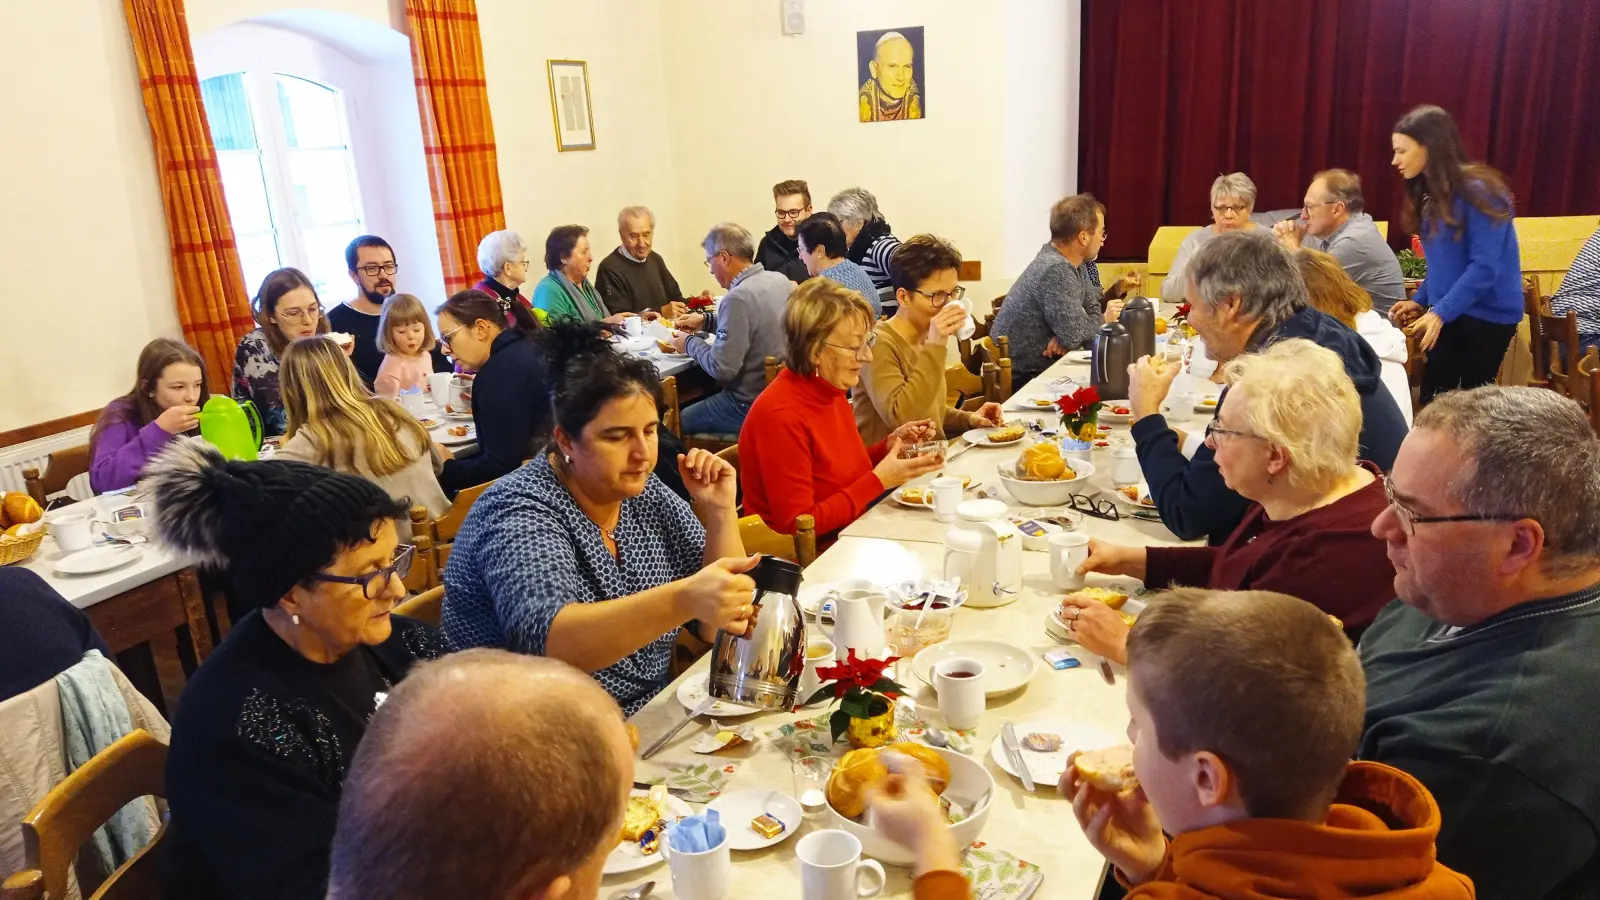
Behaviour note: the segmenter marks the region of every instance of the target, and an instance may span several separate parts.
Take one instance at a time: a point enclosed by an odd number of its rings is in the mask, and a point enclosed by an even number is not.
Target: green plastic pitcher
[[[229,459],[252,461],[259,459],[258,452],[264,440],[264,430],[258,413],[252,402],[239,403],[227,396],[212,394],[198,415],[202,437]]]

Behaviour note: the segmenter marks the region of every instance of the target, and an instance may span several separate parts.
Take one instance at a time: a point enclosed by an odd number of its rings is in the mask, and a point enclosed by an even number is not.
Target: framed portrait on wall
[[[596,146],[586,62],[573,60],[547,60],[553,118],[558,151],[594,150]]]
[[[926,67],[923,26],[857,32],[859,121],[864,123],[921,119],[926,115]]]

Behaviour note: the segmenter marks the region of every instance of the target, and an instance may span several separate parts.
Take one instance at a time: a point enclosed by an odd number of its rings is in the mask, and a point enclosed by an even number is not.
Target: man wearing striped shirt
[[[1580,341],[1583,347],[1600,346],[1600,230],[1597,230],[1585,243],[1563,279],[1561,286],[1551,300],[1552,311],[1558,315],[1565,315],[1569,310],[1577,313]]]

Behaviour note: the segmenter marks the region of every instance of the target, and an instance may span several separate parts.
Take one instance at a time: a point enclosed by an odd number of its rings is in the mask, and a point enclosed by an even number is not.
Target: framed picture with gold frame
[[[547,67],[557,148],[562,151],[592,150],[596,147],[586,61],[568,60],[547,60]]]

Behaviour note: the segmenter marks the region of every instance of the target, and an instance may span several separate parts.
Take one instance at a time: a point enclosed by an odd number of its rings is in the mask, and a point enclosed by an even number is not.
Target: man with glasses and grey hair
[[[704,240],[705,264],[721,287],[727,291],[717,309],[715,342],[711,342],[702,334],[673,333],[673,343],[679,352],[686,353],[722,387],[721,391],[682,409],[682,435],[713,435],[735,442],[745,417],[759,392],[765,387],[765,359],[769,356],[782,360],[785,354],[783,318],[794,283],[781,274],[766,271],[760,263],[754,262],[755,242],[750,232],[735,223],[723,222],[712,227]]]
[[[1442,815],[1436,855],[1441,862],[1472,878],[1480,897],[1571,898],[1600,896],[1600,717],[1600,667],[1594,659],[1600,638],[1600,442],[1578,404],[1551,391],[1522,387],[1484,387],[1441,395],[1419,413],[1400,450],[1387,485],[1390,505],[1372,524],[1372,533],[1386,542],[1398,600],[1383,608],[1358,647],[1367,678],[1367,717],[1358,757],[1393,765],[1420,779],[1436,797]]]
[[[873,194],[859,186],[839,191],[829,202],[827,210],[837,218],[844,230],[847,244],[847,258],[861,267],[872,280],[879,293],[879,306],[884,312],[892,315],[896,308],[895,291],[890,274],[890,262],[901,241],[893,235],[891,226],[886,221]]]
[[[611,314],[636,313],[652,319],[655,314],[674,320],[686,310],[681,289],[660,255],[652,250],[655,220],[652,210],[642,206],[628,206],[618,214],[618,230],[621,244],[599,263],[595,286]]]
[[[1371,295],[1374,311],[1386,317],[1392,304],[1405,298],[1404,278],[1397,257],[1378,230],[1371,216],[1364,211],[1364,203],[1359,176],[1344,169],[1330,169],[1316,174],[1306,192],[1300,216],[1281,221],[1273,226],[1273,232],[1290,252],[1304,247],[1329,253],[1340,263],[1352,280]]]
[[[1382,379],[1382,363],[1371,345],[1346,325],[1311,306],[1306,285],[1292,257],[1263,229],[1217,235],[1197,252],[1186,273],[1186,301],[1191,305],[1189,323],[1204,341],[1206,355],[1220,365],[1281,340],[1303,337],[1338,354],[1359,395],[1362,413],[1359,456],[1386,471],[1391,467],[1408,427]],[[1201,445],[1189,459],[1181,451],[1187,436],[1169,425],[1160,409],[1181,366],[1156,367],[1148,356],[1130,366],[1129,404],[1133,421],[1131,433],[1150,492],[1165,526],[1184,541],[1205,537],[1219,545],[1239,523],[1249,503],[1226,484],[1210,447]],[[1217,409],[1228,403],[1225,390]]]
[[[1161,289],[1162,301],[1173,304],[1184,303],[1184,278],[1188,265],[1200,248],[1218,235],[1241,231],[1250,231],[1263,224],[1269,225],[1283,213],[1255,216],[1254,207],[1257,197],[1257,186],[1245,173],[1237,172],[1216,177],[1211,187],[1209,201],[1214,222],[1192,233],[1180,244]]]

